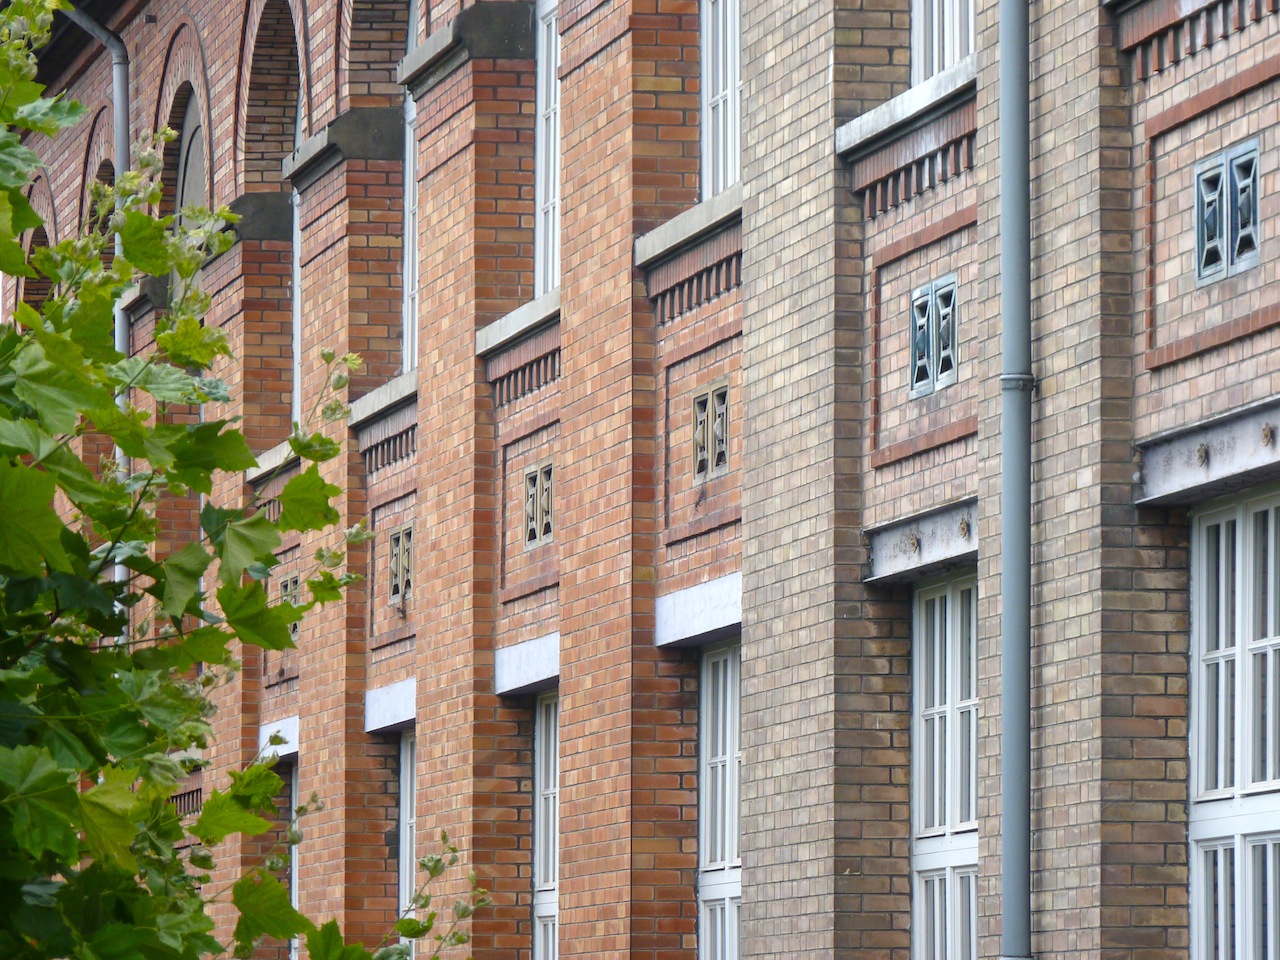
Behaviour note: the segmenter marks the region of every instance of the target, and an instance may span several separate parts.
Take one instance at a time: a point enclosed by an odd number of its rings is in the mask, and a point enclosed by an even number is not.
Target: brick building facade
[[[280,732],[290,805],[315,792],[325,807],[307,818],[288,878],[302,908],[373,944],[392,924],[436,831],[447,827],[496,898],[473,925],[476,958],[967,960],[1000,955],[1001,284],[997,5],[986,0],[475,0],[99,2],[85,7],[124,39],[133,62],[132,135],[167,124],[182,135],[166,148],[168,209],[206,200],[240,212],[237,244],[203,273],[237,359],[223,370],[261,464],[222,492],[271,501],[294,469],[282,440],[318,397],[321,347],[363,354],[366,368],[348,386],[347,455],[324,468],[343,490],[342,525],[369,522],[376,538],[349,556],[364,582],[300,623],[296,652],[254,653],[219,694],[218,741],[186,805]],[[1057,0],[1030,4],[1033,402],[1031,876],[1033,955],[1121,960],[1280,960],[1280,325],[1280,11],[1275,0]],[[69,27],[44,58],[45,79],[86,103],[90,119],[55,142],[31,196],[55,242],[79,220],[86,174],[111,172],[110,57]],[[327,539],[294,539],[283,547],[273,591],[287,597]],[[134,347],[143,347],[165,294],[154,289],[129,304]],[[228,872],[264,855],[249,843],[223,851]]]

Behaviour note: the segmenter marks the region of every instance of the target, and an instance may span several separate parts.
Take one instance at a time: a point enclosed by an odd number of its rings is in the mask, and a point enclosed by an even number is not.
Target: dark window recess
[[[728,468],[728,430],[729,424],[728,387],[726,383],[710,388],[694,397],[694,422],[693,453],[694,471],[696,479],[705,479],[725,473]]]
[[[912,351],[909,395],[912,399],[932,394],[935,390],[956,382],[958,361],[957,354],[958,290],[956,275],[951,275],[914,291],[911,298],[911,339]]]
[[[407,605],[412,598],[413,576],[413,528],[411,523],[391,529],[388,535],[389,554],[388,575],[388,595],[390,604],[404,615]]]
[[[527,546],[533,546],[551,541],[553,530],[553,468],[551,463],[545,463],[524,473],[524,541]]]
[[[1257,140],[1251,140],[1200,162],[1196,167],[1195,182],[1196,279],[1201,284],[1212,282],[1248,269],[1259,263],[1259,161]]]

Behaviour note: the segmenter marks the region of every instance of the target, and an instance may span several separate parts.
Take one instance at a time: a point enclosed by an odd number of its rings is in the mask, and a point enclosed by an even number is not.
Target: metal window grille
[[[553,506],[553,468],[551,463],[544,463],[526,472],[524,478],[524,538],[526,547],[551,542],[554,527]]]
[[[974,51],[974,3],[970,0],[914,0],[912,11],[912,83],[920,83],[957,64]]]
[[[559,740],[558,725],[559,701],[556,693],[541,696],[535,705],[534,728],[534,888],[533,903],[534,925],[534,960],[556,960],[558,953],[558,857],[559,823],[558,788],[559,772]]]
[[[701,0],[702,109],[702,178],[704,199],[713,197],[739,181],[741,173],[741,17],[739,0]]]
[[[913,790],[913,952],[917,960],[972,960],[977,957],[976,934],[977,795],[976,760],[978,710],[976,628],[976,582],[970,575],[917,590],[913,628],[913,725],[912,748]]]
[[[413,574],[413,525],[410,523],[390,530],[388,536],[388,596],[390,604],[400,610],[402,614],[412,598]]]
[[[289,649],[263,651],[263,677],[266,685],[271,686],[298,677],[297,647]],[[302,602],[301,587],[301,579],[299,575],[293,574],[279,579],[278,596],[280,603],[297,606]],[[294,620],[288,624],[289,637],[296,646],[300,636],[300,621]]]
[[[1198,513],[1192,525],[1191,711],[1189,739],[1192,779],[1188,832],[1191,843],[1191,957],[1196,960],[1240,957],[1246,960],[1280,960],[1280,747],[1280,527],[1280,494],[1272,492]]]
[[[702,480],[723,474],[728,468],[729,457],[728,442],[729,423],[728,384],[720,384],[695,395],[693,401],[693,462],[695,479]]]
[[[913,291],[910,304],[911,326],[911,361],[909,375],[909,397],[913,399],[929,395],[938,389],[956,382],[958,362],[957,351],[958,285],[956,275],[950,275]]]
[[[280,585],[280,598],[283,603],[297,606],[301,602],[300,577],[295,574],[282,579]],[[290,637],[296,642],[300,631],[300,621],[295,621],[290,623],[288,628]]]
[[[535,296],[539,296],[558,287],[560,282],[560,191],[561,157],[559,108],[560,96],[560,39],[558,29],[558,6],[556,0],[540,0],[537,4],[536,67],[535,92],[537,123],[535,138],[535,198],[536,212],[534,238]]]
[[[738,914],[741,897],[740,804],[742,759],[740,743],[740,699],[741,648],[737,643],[708,651],[702,658],[701,689],[699,820],[699,960],[735,960],[738,956]]]
[[[1195,246],[1197,282],[1203,285],[1240,272],[1256,265],[1260,261],[1259,208],[1259,157],[1257,140],[1251,140],[1200,162],[1195,169]]]

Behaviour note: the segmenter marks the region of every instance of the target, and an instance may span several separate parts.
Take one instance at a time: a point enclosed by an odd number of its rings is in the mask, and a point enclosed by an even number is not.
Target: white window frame
[[[538,0],[536,7],[536,90],[535,173],[534,296],[539,297],[560,287],[560,205],[561,183],[560,71],[561,58],[557,0]]]
[[[698,883],[699,921],[698,960],[736,960],[739,956],[739,919],[742,880],[740,813],[742,757],[740,735],[741,695],[741,644],[737,642],[708,648],[702,656],[700,693],[699,760],[699,868]]]
[[[398,916],[411,917],[415,915],[414,900],[417,890],[416,773],[416,733],[411,728],[401,731],[398,740],[398,782],[397,805],[398,832],[397,855]],[[402,939],[402,943],[408,943],[411,959],[416,953],[416,939]]]
[[[975,0],[913,0],[911,18],[911,46],[912,84],[919,84],[958,64],[975,51]]]
[[[559,757],[559,693],[553,692],[541,695],[535,703],[533,760],[534,764],[533,865],[534,880],[533,899],[533,960],[558,960],[559,799],[558,794],[560,764]]]
[[[700,0],[701,110],[702,199],[710,199],[737,183],[741,177],[741,103],[742,81],[741,58],[741,0]]]
[[[1192,516],[1190,724],[1191,800],[1188,825],[1190,872],[1191,960],[1239,957],[1243,960],[1280,960],[1280,925],[1277,920],[1280,891],[1280,675],[1280,555],[1280,489],[1273,487],[1209,505]],[[1265,873],[1260,877],[1255,857],[1264,857]],[[1267,925],[1265,944],[1260,926]]]
[[[290,294],[291,304],[291,421],[300,427],[302,418],[302,253],[301,196],[295,187],[290,189],[291,228]],[[303,109],[304,101],[303,90],[300,79],[297,99],[294,135],[295,150],[303,143],[305,130]]]
[[[915,960],[977,960],[977,908],[976,885],[978,851],[976,753],[979,702],[977,688],[977,583],[971,573],[916,588],[913,621],[912,789],[912,953]]]
[[[417,368],[418,358],[419,253],[418,244],[419,214],[417,155],[416,102],[411,91],[406,88],[403,105],[404,142],[403,185],[403,203],[404,219],[402,244],[403,250],[402,297],[402,372],[407,373]],[[406,54],[412,54],[417,47],[417,34],[420,11],[418,0],[409,0]]]
[[[287,783],[288,793],[288,834],[291,840],[298,829],[298,808],[301,804],[300,797],[299,766],[298,757],[294,756]],[[288,844],[288,865],[287,870],[289,903],[296,911],[300,905],[299,883],[300,879],[299,860],[300,841]],[[290,960],[299,960],[300,939],[295,936],[289,940],[288,952]]]

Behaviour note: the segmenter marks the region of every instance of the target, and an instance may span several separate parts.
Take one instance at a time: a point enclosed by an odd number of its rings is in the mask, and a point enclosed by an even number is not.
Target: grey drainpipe
[[[1029,41],[1029,0],[999,0],[999,104],[1002,363],[1001,382],[1001,770],[1002,793],[1001,818],[1001,957],[1031,958],[1030,777],[1030,738],[1031,406],[1034,381],[1031,371]]]
[[[130,62],[126,45],[118,35],[110,31],[77,7],[71,6],[63,11],[70,20],[108,49],[112,57],[113,94],[114,162],[115,175],[118,179],[129,168],[130,126],[131,103],[130,98]],[[128,323],[122,304],[118,299],[114,314],[114,339],[116,350],[128,354]],[[123,255],[120,234],[115,236],[114,251],[116,256]]]
[[[69,6],[63,11],[70,21],[78,26],[111,52],[113,88],[112,94],[114,145],[114,170],[117,181],[129,167],[131,101],[130,96],[130,65],[127,47],[121,38],[75,6]],[[129,324],[123,304],[123,297],[118,297],[113,311],[114,329],[114,346],[119,353],[129,355]],[[129,472],[127,459],[117,445],[114,453],[122,480]],[[115,564],[113,574],[118,583],[127,579],[127,571],[122,564]],[[117,233],[114,240],[114,256],[123,257],[122,237]],[[117,396],[117,403],[123,407],[126,398],[123,392]]]

